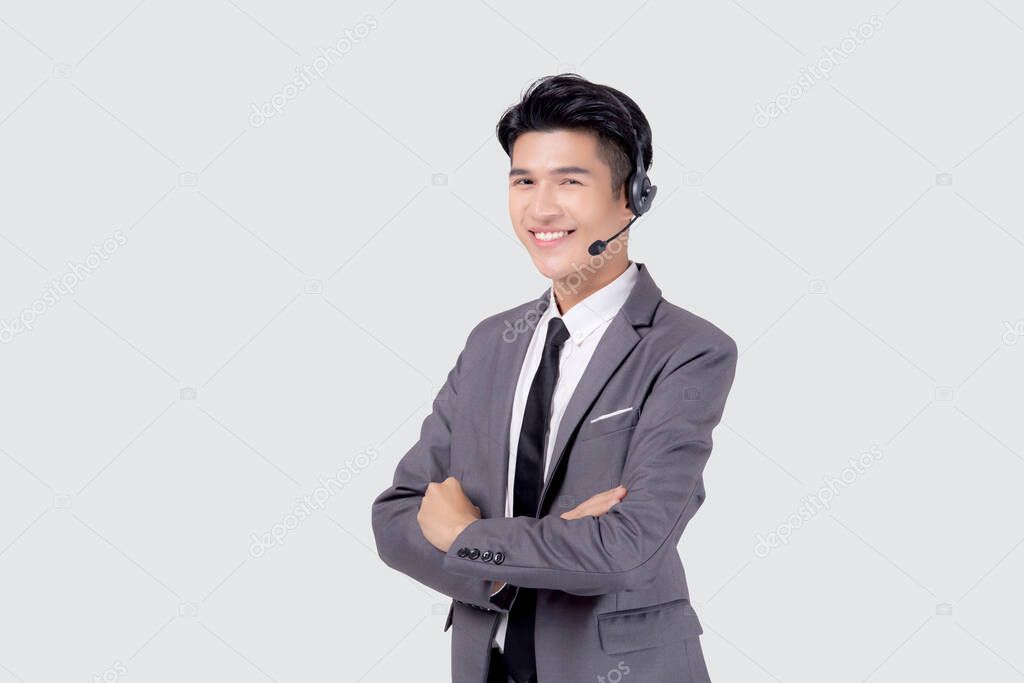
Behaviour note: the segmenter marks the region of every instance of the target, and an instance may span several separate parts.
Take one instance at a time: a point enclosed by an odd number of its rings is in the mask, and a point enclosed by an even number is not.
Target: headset
[[[625,227],[606,240],[597,240],[588,247],[588,251],[593,257],[603,252],[609,242],[615,239],[632,225],[634,221],[650,209],[657,191],[657,186],[652,185],[645,168],[639,132],[633,124],[633,118],[618,96],[614,96],[616,101],[624,112],[634,134],[634,161],[633,170],[626,182],[627,204],[634,216]]]

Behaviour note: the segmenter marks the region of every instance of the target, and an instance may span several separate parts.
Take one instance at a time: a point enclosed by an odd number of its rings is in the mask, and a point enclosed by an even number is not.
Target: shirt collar
[[[629,261],[628,267],[617,278],[600,289],[592,293],[576,304],[564,315],[560,314],[557,308],[553,284],[549,291],[549,301],[546,311],[548,318],[561,317],[570,335],[570,339],[578,346],[582,344],[586,338],[604,323],[613,318],[624,304],[639,276],[638,268],[635,262]]]

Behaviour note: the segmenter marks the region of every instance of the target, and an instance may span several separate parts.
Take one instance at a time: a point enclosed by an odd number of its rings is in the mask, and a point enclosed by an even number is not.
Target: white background
[[[680,544],[714,681],[1021,681],[1024,437],[1021,388],[1024,348],[1022,187],[1024,8],[1010,0],[849,2],[414,3],[175,2],[1,3],[0,10],[0,330],[26,316],[33,329],[8,333],[0,347],[0,681],[448,681],[447,599],[384,566],[373,549],[369,503],[388,484],[471,328],[482,318],[540,295],[546,285],[512,232],[506,209],[507,159],[494,137],[494,124],[535,77],[569,70],[622,89],[643,108],[653,127],[656,207],[632,228],[630,257],[646,264],[667,299],[721,326],[741,347],[737,377],[706,473],[707,499]],[[753,117],[874,14],[880,26],[765,126]],[[346,466],[354,473],[326,504],[257,558],[250,538],[284,521],[298,499]],[[249,114],[361,23],[362,36],[275,115],[255,126]],[[873,446],[880,455],[822,510],[797,520],[801,505]],[[115,247],[65,295],[46,305],[42,293],[106,240]],[[791,531],[786,544],[758,553],[758,534]]]

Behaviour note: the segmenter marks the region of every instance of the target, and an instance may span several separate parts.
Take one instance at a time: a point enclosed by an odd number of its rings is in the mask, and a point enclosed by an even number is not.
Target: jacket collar
[[[550,288],[548,304],[538,326],[546,330],[546,323],[555,317],[561,318],[570,334],[569,342],[579,346],[602,325],[610,321],[624,304],[638,277],[637,265],[631,261],[626,269],[615,279],[577,303],[566,313],[559,313],[556,302],[554,285]]]
[[[634,326],[650,326],[654,313],[661,298],[662,292],[651,276],[649,270],[643,262],[634,262],[637,270],[636,281],[619,314],[623,316]],[[549,286],[533,301],[538,310],[545,311],[552,302],[553,292],[553,287]]]

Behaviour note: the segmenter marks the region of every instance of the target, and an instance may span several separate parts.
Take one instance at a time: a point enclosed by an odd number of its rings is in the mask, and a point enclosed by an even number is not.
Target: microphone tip
[[[606,247],[606,243],[602,240],[597,240],[588,247],[588,251],[590,255],[595,256],[600,254]]]

